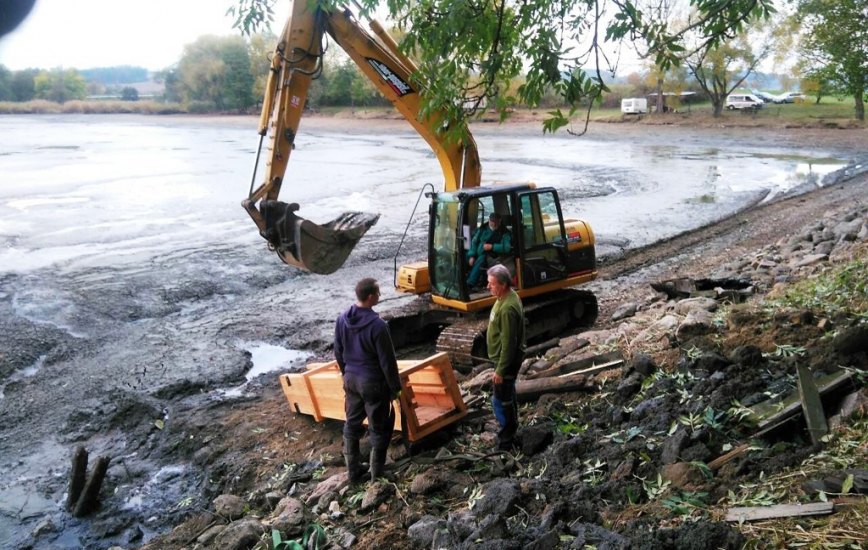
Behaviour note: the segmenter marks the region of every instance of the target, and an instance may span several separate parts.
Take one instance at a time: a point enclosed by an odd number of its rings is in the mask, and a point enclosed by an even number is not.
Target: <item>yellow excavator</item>
[[[591,227],[582,220],[564,218],[556,189],[528,184],[481,186],[481,169],[476,144],[466,127],[463,140],[447,139],[444,117],[421,115],[421,91],[411,79],[416,67],[379,23],[369,19],[369,33],[347,8],[333,9],[303,0],[297,0],[274,52],[265,92],[259,127],[260,146],[267,135],[269,143],[264,182],[251,190],[242,205],[252,218],[265,240],[285,263],[313,273],[328,274],[340,268],[360,239],[377,220],[378,215],[350,211],[321,226],[298,216],[299,205],[278,200],[311,81],[321,73],[326,35],[333,39],[434,150],[445,178],[442,191],[429,192],[428,260],[405,265],[396,274],[397,289],[427,297],[387,317],[396,347],[436,338],[438,351],[447,351],[455,365],[470,365],[485,359],[485,333],[488,311],[496,298],[468,284],[470,248],[474,233],[485,225],[491,213],[497,213],[512,239],[511,253],[496,259],[514,274],[514,287],[524,302],[528,323],[527,334],[529,342],[558,334],[569,325],[590,326],[597,318],[597,302],[592,293],[570,288],[596,279],[595,238]]]

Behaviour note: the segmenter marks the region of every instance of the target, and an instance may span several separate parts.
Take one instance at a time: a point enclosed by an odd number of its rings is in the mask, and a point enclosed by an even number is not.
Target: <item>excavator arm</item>
[[[370,22],[373,34],[366,31],[347,9],[329,11],[313,2],[295,0],[292,12],[275,49],[265,91],[259,129],[260,136],[268,136],[270,156],[267,160],[264,182],[241,203],[270,245],[287,264],[315,273],[328,274],[339,269],[359,240],[378,219],[379,215],[347,211],[325,225],[318,225],[297,215],[299,204],[278,201],[311,82],[322,70],[325,35],[330,36],[353,60],[362,72],[408,121],[435,152],[444,176],[444,192],[480,186],[481,171],[476,144],[467,131],[463,141],[447,140],[443,118],[436,115],[422,117],[420,90],[411,80],[416,66],[399,51],[395,42],[375,20]]]

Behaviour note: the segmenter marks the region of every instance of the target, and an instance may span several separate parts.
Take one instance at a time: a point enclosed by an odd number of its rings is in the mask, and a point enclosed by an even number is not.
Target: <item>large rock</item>
[[[291,536],[300,533],[303,529],[306,523],[305,507],[301,501],[293,497],[284,497],[277,505],[274,512],[274,518],[271,522],[272,527],[279,530],[285,535]]]
[[[674,309],[675,312],[681,315],[687,315],[692,312],[697,311],[701,311],[712,312],[717,310],[718,304],[716,300],[706,297],[698,297],[694,298],[689,298],[681,300],[675,304]]]
[[[225,494],[217,497],[213,502],[214,509],[216,514],[228,520],[233,520],[241,518],[244,514],[245,500],[235,495]]]
[[[431,548],[434,538],[438,531],[448,532],[446,520],[430,515],[426,515],[409,527],[407,535],[413,545],[419,548]]]
[[[551,426],[545,425],[535,425],[521,430],[520,439],[522,452],[527,456],[532,456],[544,450],[553,440],[554,435]]]
[[[678,461],[679,455],[682,449],[685,448],[689,440],[689,435],[684,428],[678,430],[666,439],[663,445],[661,456],[662,462],[666,465],[672,464]]]
[[[837,352],[844,355],[851,355],[868,350],[868,324],[862,324],[840,330],[833,340],[832,345]]]
[[[264,530],[263,526],[258,521],[251,519],[242,519],[234,522],[228,525],[216,538],[214,542],[214,547],[223,550],[247,550],[257,543]]]
[[[444,473],[438,470],[433,470],[429,469],[422,472],[413,478],[410,489],[413,494],[422,495],[430,494],[436,492],[445,487],[448,482],[448,476]]]
[[[714,320],[714,315],[708,311],[702,310],[692,310],[687,315],[683,321],[679,325],[676,331],[676,338],[680,341],[685,341],[690,338],[707,333],[714,330],[713,322]]]
[[[626,303],[618,307],[613,313],[611,317],[613,321],[621,320],[635,315],[638,309],[638,305],[634,303]]]
[[[504,517],[508,517],[515,513],[515,508],[521,496],[519,486],[515,481],[508,479],[497,479],[486,484],[483,489],[483,497],[477,501],[472,510],[477,517],[484,517],[493,514]]]
[[[377,482],[370,484],[363,497],[359,510],[363,513],[373,509],[391,498],[395,491],[394,486],[390,483]]]

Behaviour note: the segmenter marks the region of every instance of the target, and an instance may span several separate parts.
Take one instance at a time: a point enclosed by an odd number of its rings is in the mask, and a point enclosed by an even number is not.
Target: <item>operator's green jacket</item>
[[[488,356],[495,366],[496,373],[506,379],[516,379],[522,362],[526,345],[525,322],[523,308],[520,298],[514,290],[510,290],[506,295],[496,301],[491,311],[487,335],[487,342]]]
[[[476,231],[471,241],[470,248],[467,255],[468,257],[483,257],[487,253],[484,249],[484,244],[492,244],[492,249],[489,253],[493,256],[509,255],[512,251],[511,242],[511,235],[509,231],[501,226],[497,231],[493,231],[486,223]]]

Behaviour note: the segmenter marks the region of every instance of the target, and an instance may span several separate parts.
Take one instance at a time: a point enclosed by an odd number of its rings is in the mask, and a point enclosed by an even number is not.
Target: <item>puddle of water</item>
[[[220,395],[230,398],[243,396],[249,382],[257,377],[271,372],[287,370],[311,357],[312,353],[300,350],[294,350],[262,342],[240,342],[235,346],[250,353],[253,366],[245,375],[246,382],[238,387],[216,390]]]

